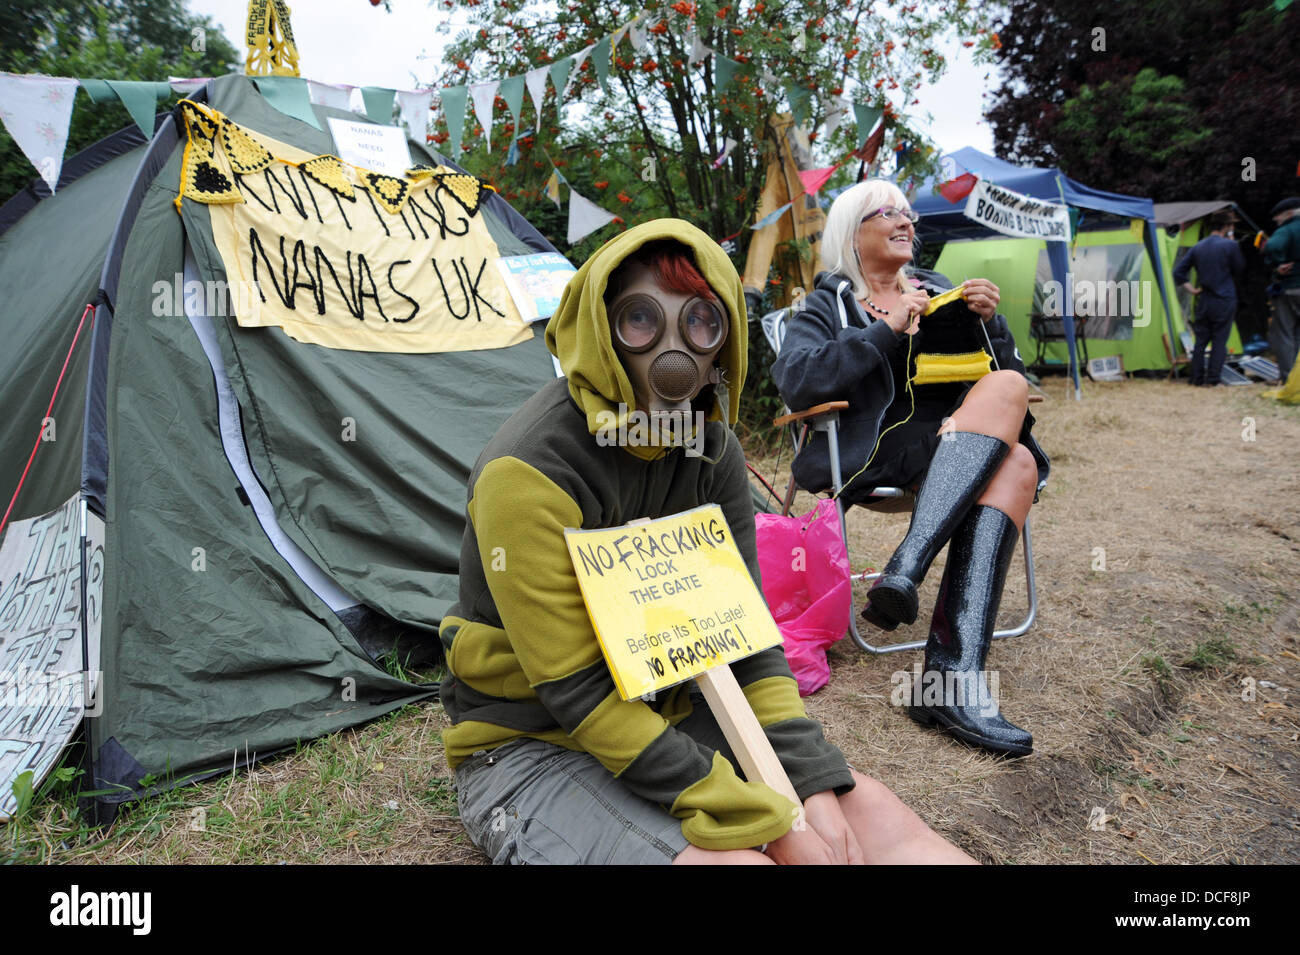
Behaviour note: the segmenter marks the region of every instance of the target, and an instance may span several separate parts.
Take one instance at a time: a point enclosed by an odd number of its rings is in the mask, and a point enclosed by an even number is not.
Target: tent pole
[[[87,589],[88,511],[86,499],[83,493],[79,498],[80,566],[80,629],[82,660],[81,670],[83,698],[83,720],[86,743],[86,764],[92,791],[96,788],[95,777],[93,742],[89,720],[92,716],[85,715],[85,711],[90,709],[91,691],[91,680],[87,612]],[[98,798],[92,796],[90,808],[91,823],[94,828],[99,826],[99,809]],[[103,686],[98,691],[103,693]]]
[[[1153,270],[1164,309],[1168,336],[1171,367],[1180,343],[1175,337],[1172,320],[1172,312],[1162,263],[1156,236],[1154,220],[1148,219],[1144,221],[1143,235],[1145,250],[1152,263]]]

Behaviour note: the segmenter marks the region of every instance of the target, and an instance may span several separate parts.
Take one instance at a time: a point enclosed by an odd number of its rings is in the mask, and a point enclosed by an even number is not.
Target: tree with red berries
[[[522,136],[511,156],[512,118],[498,97],[489,155],[478,136],[472,108],[467,115],[462,155],[449,157],[490,180],[542,229],[562,220],[543,192],[553,162],[572,186],[631,224],[664,215],[688,219],[721,240],[739,233],[743,243],[754,219],[765,163],[763,135],[768,116],[800,105],[819,162],[839,162],[858,144],[851,111],[828,143],[815,141],[832,96],[883,108],[894,141],[920,141],[907,119],[918,86],[944,70],[937,37],[954,28],[988,50],[992,43],[973,4],[958,3],[941,12],[922,4],[772,0],[650,0],[646,3],[518,0],[439,0],[448,14],[471,21],[447,51],[447,68],[433,80],[440,88],[518,75],[579,52],[637,17],[646,44],[639,51],[626,36],[614,48],[606,92],[598,85],[596,65],[589,55],[572,78],[561,121],[549,83],[539,131],[530,99],[524,100]],[[725,88],[720,87],[715,62],[718,55],[738,65]],[[714,54],[692,65],[692,35]],[[738,143],[725,162],[712,168],[728,137]],[[434,137],[446,149],[446,131],[440,119]],[[580,256],[587,251],[586,242],[573,251]],[[562,241],[563,229],[547,234]],[[604,235],[586,241],[594,247]]]

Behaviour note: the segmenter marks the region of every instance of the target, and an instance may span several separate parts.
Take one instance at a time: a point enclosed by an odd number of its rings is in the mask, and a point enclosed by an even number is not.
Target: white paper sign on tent
[[[1009,236],[1069,242],[1071,235],[1068,206],[1048,202],[1009,190],[982,179],[976,183],[969,196],[963,213],[966,217],[992,230]]]
[[[339,158],[349,163],[394,177],[402,177],[412,164],[406,137],[403,131],[397,127],[357,121],[351,121],[331,117],[328,121]]]

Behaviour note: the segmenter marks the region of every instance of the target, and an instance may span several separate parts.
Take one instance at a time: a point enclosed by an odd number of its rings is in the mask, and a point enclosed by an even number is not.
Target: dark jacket
[[[784,401],[794,411],[829,401],[846,399],[851,406],[840,414],[839,441],[842,478],[848,480],[873,453],[885,413],[895,397],[891,365],[905,360],[907,335],[894,332],[885,321],[871,319],[856,302],[849,279],[825,271],[817,276],[815,288],[787,321],[785,337],[772,373]],[[795,480],[806,489],[818,491],[831,487],[829,456],[825,433],[817,433],[793,462]],[[1004,317],[999,314],[985,325],[997,368],[1026,371]],[[1039,489],[1047,480],[1051,462],[1029,432],[1034,420],[1027,412],[1020,439],[1033,454],[1038,465]],[[926,270],[915,270],[911,273],[931,296],[954,287],[944,275]]]

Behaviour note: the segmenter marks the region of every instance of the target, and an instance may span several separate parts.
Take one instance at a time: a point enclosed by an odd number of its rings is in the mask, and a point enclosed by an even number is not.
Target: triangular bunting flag
[[[549,72],[556,95],[558,107],[567,88],[568,78],[574,65],[574,58],[569,55],[558,60],[549,67]]]
[[[798,174],[807,195],[815,195],[839,167],[836,165],[819,169],[799,170]]]
[[[355,191],[342,163],[336,156],[320,156],[301,164],[299,168],[302,173],[338,195],[355,202]]]
[[[258,76],[253,78],[264,99],[276,109],[286,115],[306,123],[317,129],[321,128],[312,109],[306,80],[296,76]]]
[[[825,116],[824,123],[823,142],[829,142],[831,138],[848,113],[848,102],[839,97],[833,96],[822,98],[822,105]]]
[[[525,84],[535,107],[536,117],[536,130],[540,132],[540,124],[545,94],[545,85],[548,72],[547,67],[541,67],[525,73]]]
[[[715,81],[715,89],[719,92],[726,90],[732,81],[741,64],[725,57],[720,54],[715,54],[714,59]]]
[[[433,90],[420,90],[418,91],[398,91],[397,96],[401,118],[407,127],[409,137],[422,145],[427,141],[430,107],[433,94]]]
[[[569,212],[567,238],[569,245],[575,245],[585,237],[613,221],[617,217],[581,196],[571,188],[569,198]]]
[[[726,137],[724,147],[722,151],[712,164],[712,168],[717,169],[722,165],[738,143],[730,137]]]
[[[269,167],[273,161],[272,153],[226,117],[222,117],[221,134],[224,151],[234,171],[242,175],[250,175]]]
[[[751,229],[758,230],[776,223],[781,216],[792,207],[793,202],[789,202],[765,216],[758,222],[751,226]]]
[[[148,139],[152,139],[154,130],[154,122],[158,100],[170,97],[172,92],[169,84],[164,82],[108,80],[108,84],[127,110],[132,119]]]
[[[808,114],[811,95],[811,91],[804,86],[790,85],[785,90],[796,125],[802,126]]]
[[[467,102],[468,90],[466,86],[445,88],[440,91],[442,109],[448,132],[449,156],[453,161],[459,163],[460,159],[463,128]]]
[[[692,33],[690,37],[691,41],[691,49],[688,59],[688,66],[692,67],[706,59],[713,52],[711,48],[704,44],[697,34]]]
[[[937,190],[941,196],[951,203],[958,203],[967,197],[974,188],[978,180],[974,174],[967,172],[940,185]]]
[[[469,86],[470,95],[473,101],[475,113],[483,130],[483,134],[488,151],[490,152],[490,136],[495,98],[499,84],[499,80],[493,80]]]
[[[512,116],[514,127],[512,135],[517,138],[521,131],[520,123],[524,92],[524,76],[520,75],[503,79],[500,84],[499,93],[504,100],[507,108]]]
[[[607,36],[596,43],[593,49],[592,56],[598,82],[603,92],[608,95],[609,91],[608,82],[608,76],[610,71],[612,48],[611,37]]]
[[[190,95],[210,81],[210,78],[204,77],[194,77],[190,78],[180,77],[169,77],[168,82],[173,92],[178,94],[183,97]]]
[[[393,106],[395,97],[395,90],[379,87],[362,87],[361,91],[366,114],[369,119],[382,125],[392,125]]]
[[[570,71],[565,89],[566,95],[568,90],[577,80],[580,75],[583,64],[594,48],[594,43],[580,51],[572,59],[572,70]]]
[[[350,111],[352,87],[338,86],[307,80],[310,101],[314,104],[344,111]]]
[[[859,151],[865,145],[868,137],[882,114],[882,109],[854,103],[852,107],[854,112],[857,124],[857,147]]]
[[[561,180],[558,171],[553,169],[551,176],[549,177],[545,186],[545,194],[556,206],[558,210],[561,206],[560,187]]]
[[[364,172],[363,181],[371,195],[391,214],[396,215],[400,213],[409,192],[409,182],[404,178],[397,178],[373,172]]]
[[[53,193],[56,188],[61,170],[75,95],[78,84],[77,79],[43,76],[28,76],[0,73],[0,119],[11,136]]]
[[[634,49],[638,52],[644,52],[647,45],[647,39],[644,31],[641,26],[639,21],[634,21],[628,28],[629,39],[632,44]]]

